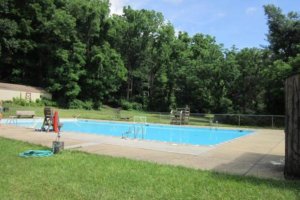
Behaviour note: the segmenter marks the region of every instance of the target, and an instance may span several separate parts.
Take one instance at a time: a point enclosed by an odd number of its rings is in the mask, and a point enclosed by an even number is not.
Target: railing
[[[230,126],[253,127],[276,128],[284,128],[285,124],[285,115],[264,115],[242,114],[215,114],[195,113],[191,113],[190,115],[188,124],[191,125],[215,126],[218,124],[221,126]],[[155,123],[170,124],[171,117],[170,113],[162,112],[152,112],[146,114],[148,123]]]

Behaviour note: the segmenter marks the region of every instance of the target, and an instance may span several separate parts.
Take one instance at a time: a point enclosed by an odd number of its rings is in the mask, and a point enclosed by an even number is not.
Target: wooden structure
[[[286,115],[285,136],[285,165],[284,174],[286,178],[300,178],[300,74],[290,76],[290,77],[286,79],[285,84],[285,109]]]
[[[182,125],[188,124],[189,120],[190,112],[190,110],[188,106],[184,107],[186,108],[178,108],[174,110],[171,110],[170,115],[171,113],[171,118],[170,122],[171,124]]]
[[[49,107],[45,107],[44,110],[44,119],[43,124],[41,128],[42,131],[52,131],[53,129],[53,121],[54,113],[53,109]]]

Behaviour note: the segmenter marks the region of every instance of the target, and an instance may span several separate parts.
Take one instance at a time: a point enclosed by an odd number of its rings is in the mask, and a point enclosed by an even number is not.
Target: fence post
[[[274,127],[274,116],[272,114],[272,130]]]
[[[238,115],[239,127],[240,125],[240,115]]]
[[[159,113],[159,123],[163,123],[161,121],[161,113]]]

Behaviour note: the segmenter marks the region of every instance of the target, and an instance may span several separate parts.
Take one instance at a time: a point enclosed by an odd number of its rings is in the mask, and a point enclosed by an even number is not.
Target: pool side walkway
[[[68,132],[63,132],[61,140],[65,142],[65,149],[73,149],[96,154],[107,155],[118,157],[125,157],[131,159],[140,160],[172,165],[189,167],[197,169],[210,170],[248,176],[253,176],[265,178],[280,179],[284,179],[283,175],[284,159],[284,130],[257,129],[254,133],[234,140],[226,143],[214,146],[205,146],[177,145],[161,142],[124,139],[114,137],[84,134]],[[0,137],[10,138],[50,147],[57,136],[53,133],[37,132],[32,129],[19,127],[15,127],[1,124],[0,127]]]

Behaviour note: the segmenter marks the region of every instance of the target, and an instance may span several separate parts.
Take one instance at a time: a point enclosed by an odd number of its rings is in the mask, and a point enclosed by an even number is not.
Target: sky
[[[110,0],[111,4],[111,13],[118,14],[122,14],[123,7],[129,5],[134,9],[143,9],[154,10],[162,13],[167,21],[171,22],[177,32],[182,31],[188,32],[190,36],[192,36],[197,33],[207,34],[215,37],[217,42],[223,44],[225,48],[231,48],[233,45],[239,49],[248,47],[250,48],[255,47],[259,48],[268,45],[266,34],[268,33],[267,20],[264,12],[263,5],[272,4],[278,7],[280,7],[285,14],[292,11],[300,13],[300,0]]]

